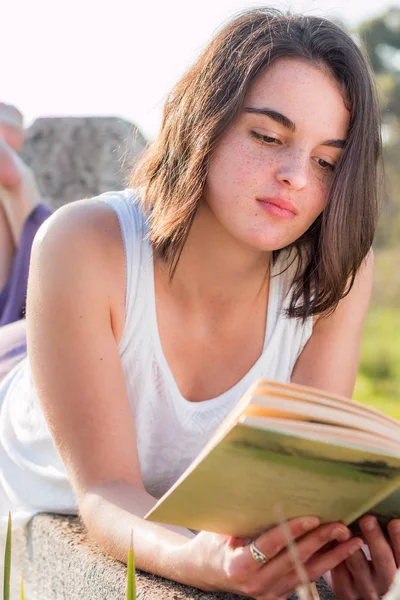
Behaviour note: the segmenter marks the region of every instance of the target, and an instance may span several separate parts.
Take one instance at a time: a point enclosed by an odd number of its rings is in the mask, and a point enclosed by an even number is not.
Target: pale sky
[[[257,1],[241,0],[110,0],[103,3],[96,0],[0,0],[2,28],[0,39],[1,61],[1,101],[13,103],[23,112],[27,125],[39,116],[110,115],[125,118],[135,123],[148,138],[153,138],[159,126],[163,102],[169,90],[207,42],[221,23],[238,11],[262,3]],[[340,17],[351,26],[366,18],[380,14],[388,6],[400,7],[400,0],[286,0],[267,3],[283,9],[290,8],[297,11],[319,16]]]

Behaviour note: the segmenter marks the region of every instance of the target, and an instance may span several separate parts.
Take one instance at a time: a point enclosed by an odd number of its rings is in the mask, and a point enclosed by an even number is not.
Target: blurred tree
[[[381,106],[382,128],[384,147],[384,159],[386,175],[386,184],[385,203],[376,240],[377,248],[399,247],[400,233],[400,92],[400,8],[391,8],[379,17],[363,22],[358,29],[357,33],[368,56],[376,77],[379,97]]]
[[[381,110],[384,163],[386,175],[385,200],[375,243],[375,272],[372,305],[367,318],[362,347],[360,373],[357,383],[356,397],[365,402],[370,403],[400,419],[400,337],[398,333],[400,325],[400,190],[400,8],[392,8],[377,18],[363,22],[355,33],[369,58],[376,78]]]
[[[391,8],[381,16],[365,22],[361,24],[358,32],[362,39],[369,56],[372,66],[376,74],[385,73],[389,71],[396,70],[396,54],[400,49],[400,8]]]

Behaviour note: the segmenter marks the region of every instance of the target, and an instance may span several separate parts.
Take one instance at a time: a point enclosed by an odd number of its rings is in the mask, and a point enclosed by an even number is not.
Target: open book
[[[284,519],[314,514],[324,522],[341,521],[348,526],[364,513],[375,514],[384,526],[391,518],[400,517],[400,423],[377,410],[348,399],[304,386],[259,380],[244,395],[188,469],[145,517],[150,520],[200,530],[206,530],[239,537],[254,537]]]

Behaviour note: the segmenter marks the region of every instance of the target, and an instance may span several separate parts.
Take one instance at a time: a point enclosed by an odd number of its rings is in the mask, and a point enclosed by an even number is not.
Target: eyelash
[[[263,135],[253,131],[252,130],[251,134],[254,138],[267,144],[271,144],[275,142],[279,143],[277,144],[282,144],[280,140],[279,139],[268,136]],[[317,163],[321,168],[323,171],[329,170],[333,172],[335,169],[335,165],[333,165],[329,163],[323,159],[317,159]],[[320,164],[324,162],[324,165]]]

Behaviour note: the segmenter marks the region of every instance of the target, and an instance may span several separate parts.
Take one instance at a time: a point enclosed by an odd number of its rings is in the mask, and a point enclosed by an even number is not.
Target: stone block
[[[26,527],[17,531],[14,535],[13,552],[14,579],[17,574],[24,574],[26,596],[27,600],[123,600],[126,596],[126,566],[105,555],[88,537],[85,529],[77,517],[41,514],[34,517]],[[240,600],[240,596],[229,594],[212,594],[138,571],[136,576],[137,584],[137,600]],[[321,600],[334,600],[334,596],[323,581],[318,583]]]
[[[137,157],[146,145],[146,140],[135,126],[124,120],[112,117],[62,117],[58,118],[39,118],[26,131],[26,139],[20,155],[34,171],[44,202],[56,209],[65,203],[84,198],[88,198],[110,190],[119,190],[126,187],[127,176]]]

